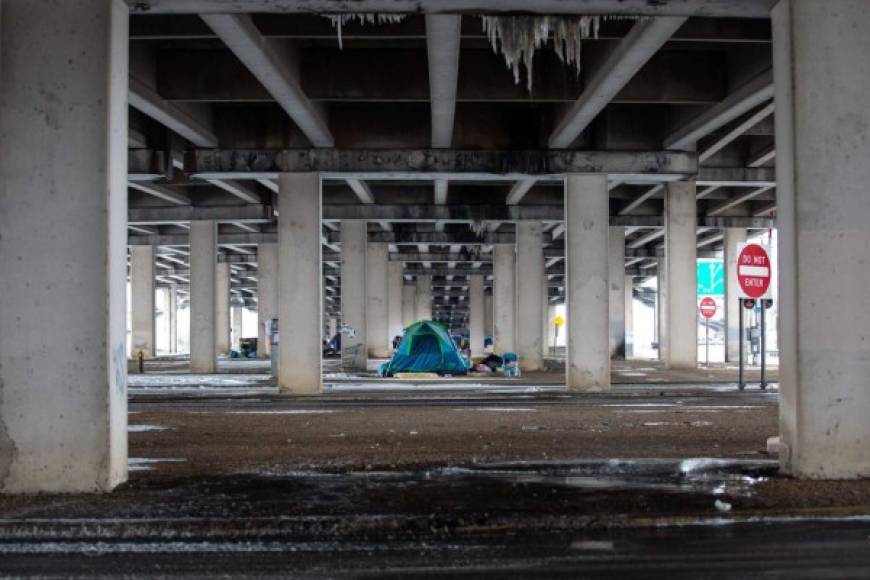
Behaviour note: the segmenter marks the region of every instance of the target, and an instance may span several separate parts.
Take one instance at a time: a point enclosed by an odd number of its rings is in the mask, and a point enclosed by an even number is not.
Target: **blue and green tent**
[[[445,374],[465,374],[468,369],[467,365],[456,345],[450,336],[445,326],[433,321],[417,321],[406,328],[402,339],[391,360],[382,367],[380,374],[384,376],[392,376],[397,373],[404,372],[423,372]]]

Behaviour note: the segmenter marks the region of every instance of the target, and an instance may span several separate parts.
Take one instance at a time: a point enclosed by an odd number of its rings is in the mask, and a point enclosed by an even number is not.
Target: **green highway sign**
[[[712,259],[699,259],[697,262],[697,296],[723,296],[725,289],[725,275],[723,261]]]

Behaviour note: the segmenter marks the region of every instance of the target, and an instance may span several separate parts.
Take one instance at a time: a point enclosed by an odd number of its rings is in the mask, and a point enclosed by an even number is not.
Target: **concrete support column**
[[[242,330],[243,312],[244,308],[241,304],[236,306],[231,307],[232,317],[232,323],[231,334],[232,338],[231,345],[232,349],[240,353],[240,341],[243,336]]]
[[[266,323],[277,316],[278,296],[278,245],[274,243],[263,243],[258,245],[258,253],[257,257],[258,267],[257,273],[258,301],[258,331],[257,356],[261,359],[269,358],[271,349],[269,342],[269,337],[266,333]]]
[[[664,304],[665,308],[666,326],[668,332],[665,365],[669,368],[693,369],[697,367],[697,283],[697,233],[696,187],[694,181],[681,181],[667,184],[665,202],[665,274],[667,281],[667,299]]]
[[[168,325],[169,335],[168,346],[169,352],[174,354],[178,352],[178,292],[177,286],[174,284],[170,286],[168,294]]]
[[[550,308],[550,304],[548,292],[548,282],[546,274],[543,277],[541,282],[542,286],[542,319],[541,332],[542,336],[541,340],[542,348],[542,356],[547,357],[551,346],[551,343],[549,339],[549,327],[551,323]]]
[[[230,264],[225,262],[221,262],[216,264],[215,285],[215,342],[216,354],[225,354],[229,352],[231,344],[230,288]]]
[[[334,317],[330,317],[328,324],[328,336],[327,340],[331,340],[338,332],[338,319]]]
[[[740,344],[739,325],[740,308],[739,303],[739,286],[737,276],[737,267],[738,245],[747,242],[747,230],[743,228],[726,228],[724,232],[724,242],[725,294],[724,304],[726,328],[726,361],[733,362],[738,361]]]
[[[511,244],[496,244],[493,250],[493,331],[494,351],[499,354],[507,352],[516,352],[517,347],[516,338],[516,263],[515,246]]]
[[[609,317],[610,321],[609,342],[611,358],[624,359],[626,350],[626,333],[625,324],[626,320],[625,305],[625,228],[621,226],[614,226],[609,228],[609,244],[608,251],[609,273]]]
[[[417,276],[416,287],[416,302],[415,311],[417,320],[432,320],[432,304],[433,300],[432,289],[432,276],[428,275]]]
[[[388,246],[384,243],[369,243],[366,250],[366,333],[369,356],[375,358],[385,358],[390,356],[390,342],[388,320],[388,277],[387,273],[388,261]]]
[[[490,294],[485,294],[484,299],[484,330],[485,336],[494,336],[493,317],[493,296]]]
[[[190,243],[190,368],[192,373],[213,373],[216,369],[216,270],[217,266],[216,257],[217,225],[211,220],[191,221],[189,235]]]
[[[0,27],[3,54],[0,77],[0,330],[0,493],[68,493],[108,491],[127,479],[126,290],[128,11],[122,1],[90,0],[72,3],[43,0],[3,0]]]
[[[367,225],[364,220],[343,220],[341,226],[342,257],[341,270],[341,298],[343,322],[352,329],[353,336],[342,335],[343,366],[344,370],[366,371],[367,365],[366,306],[366,265]]]
[[[628,359],[634,356],[634,343],[633,300],[634,281],[633,277],[629,275],[624,275],[624,303],[625,325],[625,358]]]
[[[542,310],[543,298],[542,293],[545,274],[542,239],[542,223],[534,221],[524,221],[516,223],[516,279],[517,313],[516,339],[521,369],[527,371],[537,371],[543,369],[543,354],[542,335],[543,329]]]
[[[668,322],[666,316],[667,311],[666,306],[668,299],[668,291],[666,271],[667,263],[665,259],[661,258],[657,260],[657,279],[656,314],[657,331],[656,335],[658,342],[658,354],[659,360],[663,362],[667,360],[668,344]]]
[[[870,374],[870,314],[866,297],[870,274],[865,262],[870,251],[870,197],[867,190],[870,183],[870,109],[866,106],[870,86],[870,4],[862,0],[780,1],[772,11],[773,24],[776,119],[777,221],[779,229],[780,394],[781,462],[785,470],[796,476],[816,478],[853,478],[870,476],[870,390],[867,385]]]
[[[610,387],[608,260],[609,230],[609,196],[606,175],[590,174],[566,175],[565,190],[566,246],[566,315],[567,348],[566,371],[568,389],[577,392],[609,391]]]
[[[403,267],[402,262],[396,261],[388,261],[387,268],[387,322],[388,332],[389,352],[392,352],[392,341],[395,336],[402,336],[403,332],[403,292],[404,286]]]
[[[282,392],[304,395],[321,393],[322,323],[321,205],[321,182],[319,173],[282,173],[279,178],[278,211],[278,312],[280,340],[278,350],[278,386]]]
[[[469,279],[469,338],[471,350],[471,355],[474,357],[484,355],[484,285],[483,274],[479,275],[471,275]]]
[[[154,264],[154,246],[130,246],[131,257],[130,263],[132,327],[131,332],[131,357],[135,360],[140,352],[147,358],[155,357],[155,291]]]
[[[402,293],[402,325],[403,329],[416,320],[416,286],[405,285],[403,280]]]

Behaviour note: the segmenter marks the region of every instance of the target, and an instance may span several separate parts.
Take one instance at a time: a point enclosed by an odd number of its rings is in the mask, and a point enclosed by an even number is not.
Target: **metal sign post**
[[[761,358],[760,365],[760,387],[763,391],[767,386],[766,375],[766,311],[772,307],[773,303],[773,299],[765,299],[761,301],[760,324],[761,335],[760,338],[760,354]]]
[[[738,386],[740,390],[744,390],[746,386],[744,378],[744,336],[745,332],[744,327],[744,309],[751,310],[754,308],[756,301],[753,299],[748,299],[740,298],[739,301],[739,357],[739,369]]]
[[[701,314],[705,321],[705,366],[709,369],[709,321],[715,314],[717,310],[716,301],[712,298],[706,297],[701,300],[699,308]]]

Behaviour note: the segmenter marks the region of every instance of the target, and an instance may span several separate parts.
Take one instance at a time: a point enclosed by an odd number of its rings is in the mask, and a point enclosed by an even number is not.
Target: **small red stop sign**
[[[715,314],[717,310],[717,306],[715,300],[709,297],[706,297],[701,300],[700,305],[700,312],[702,316],[708,319],[712,318]]]

